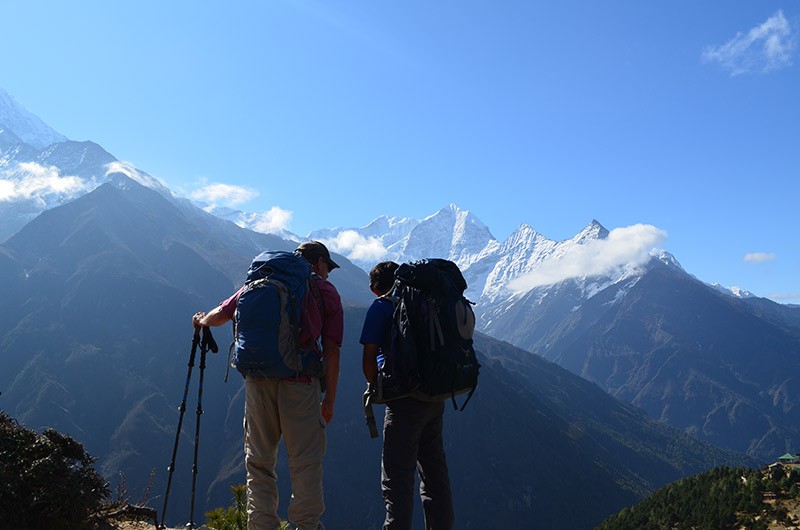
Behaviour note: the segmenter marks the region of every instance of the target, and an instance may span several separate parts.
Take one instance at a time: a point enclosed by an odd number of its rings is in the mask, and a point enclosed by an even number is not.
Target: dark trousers
[[[383,530],[411,530],[414,499],[415,473],[419,470],[420,480],[420,495],[424,513],[426,530],[452,530],[454,526],[454,515],[449,477],[443,445],[443,402],[427,403],[409,397],[387,403],[384,424],[384,438],[382,462],[382,491],[386,509],[386,517]]]

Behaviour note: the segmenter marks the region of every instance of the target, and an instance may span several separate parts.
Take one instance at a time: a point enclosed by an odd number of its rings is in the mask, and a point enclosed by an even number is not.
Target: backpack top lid
[[[281,281],[292,291],[296,290],[310,277],[311,266],[303,257],[294,252],[282,251],[265,251],[254,258],[247,273],[246,281],[250,282],[268,277],[272,277]]]
[[[467,284],[458,266],[451,261],[438,258],[430,258],[401,264],[395,272],[395,279],[399,282],[421,290],[437,297],[461,296],[467,288]]]

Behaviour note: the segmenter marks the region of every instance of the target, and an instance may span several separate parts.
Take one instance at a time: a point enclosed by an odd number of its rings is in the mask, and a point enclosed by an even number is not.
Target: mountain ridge
[[[800,370],[793,361],[799,345],[800,309],[707,286],[682,269],[676,258],[658,246],[666,235],[646,224],[608,231],[594,218],[573,237],[554,242],[524,223],[501,243],[474,214],[452,203],[422,220],[383,216],[359,229],[332,229],[313,233],[344,257],[335,259],[345,265],[336,278],[343,293],[354,293],[345,303],[356,305],[370,296],[354,263],[366,270],[381,257],[404,261],[433,256],[452,258],[460,265],[469,285],[468,298],[477,303],[478,329],[529,351],[530,364],[535,354],[560,363],[612,393],[641,405],[658,420],[668,421],[700,437],[766,459],[799,443],[794,413]],[[201,261],[226,276],[228,287],[241,283],[240,273],[251,253],[260,248],[292,248],[296,241],[241,228],[242,221],[229,211],[224,222],[167,189],[162,183],[89,142],[58,142],[40,150],[25,144],[16,133],[0,133],[0,175],[10,175],[11,188],[22,194],[27,177],[44,175],[67,191],[22,195],[17,203],[0,203],[0,215],[9,220],[0,231],[0,241],[25,226],[44,209],[65,205],[108,182],[121,188],[144,184],[163,198],[162,207],[176,207],[181,214],[168,213],[173,222],[186,221],[193,227],[168,236],[169,243],[137,242],[151,259],[163,254],[168,261],[148,272],[154,283],[177,291],[203,277],[210,281],[213,274],[207,271],[181,278],[179,263]],[[0,267],[21,280],[32,274],[40,281],[52,282],[42,267],[57,269],[59,264],[30,262],[23,273],[15,262],[15,246],[24,245],[11,236],[0,250]],[[82,239],[103,238],[113,250],[120,238],[92,224],[87,213],[85,232],[66,242],[78,249]],[[120,260],[139,260],[135,252],[121,259],[123,249],[118,253],[90,257],[111,271],[125,269]],[[226,241],[211,249],[185,244],[202,232],[205,241]],[[98,280],[79,272],[70,278],[74,285],[98,285]],[[372,245],[371,251],[357,257],[345,241]],[[70,299],[92,306],[75,288]],[[54,322],[54,309],[43,309],[37,314]],[[761,354],[765,343],[785,357]],[[769,369],[754,365],[753,359],[771,359]],[[12,297],[21,286],[10,285],[2,288]],[[714,307],[726,315],[726,322],[708,309]],[[93,263],[71,258],[88,270]],[[701,315],[702,326],[685,315]],[[0,310],[13,317],[11,309]]]
[[[41,149],[55,143],[67,141],[66,137],[52,129],[37,116],[28,111],[0,86],[0,129],[6,127],[15,133],[20,140],[36,148]]]
[[[186,376],[186,357],[190,344],[190,314],[217,304],[241,282],[257,244],[292,246],[291,242],[248,231],[195,209],[194,217],[180,205],[120,174],[81,198],[44,213],[0,246],[0,291],[8,302],[0,311],[0,344],[5,370],[0,374],[1,406],[32,428],[52,427],[83,440],[89,450],[100,457],[99,468],[108,480],[123,472],[130,488],[141,490],[150,478],[146,471],[167,463],[177,418],[173,407]],[[529,354],[485,336],[477,338],[483,368],[480,386],[464,414],[446,413],[447,458],[454,471],[454,488],[460,520],[481,526],[536,521],[538,528],[563,529],[564,515],[556,508],[577,492],[586,503],[582,511],[568,515],[569,528],[586,529],[653,488],[683,475],[722,463],[748,461],[745,457],[690,439],[557,366],[538,357],[525,366],[509,361]],[[380,443],[369,438],[363,420],[359,333],[371,297],[366,274],[343,258],[331,278],[348,304],[336,420],[328,426],[329,454],[326,466],[327,525],[336,528],[374,528],[381,513],[379,482]],[[244,481],[241,453],[242,386],[236,374],[227,386],[222,382],[224,355],[210,355],[206,377],[198,500],[204,506],[226,505],[230,494],[228,485]],[[173,487],[175,506],[168,516],[171,522],[181,515],[192,439],[184,432],[176,472],[180,473]],[[230,342],[229,327],[214,329],[218,344]],[[277,472],[286,487],[287,465],[282,458]],[[165,476],[157,470],[154,492],[163,489]],[[635,468],[618,469],[618,463],[636,461]],[[577,484],[564,476],[583,476]],[[350,487],[337,483],[347,475]]]

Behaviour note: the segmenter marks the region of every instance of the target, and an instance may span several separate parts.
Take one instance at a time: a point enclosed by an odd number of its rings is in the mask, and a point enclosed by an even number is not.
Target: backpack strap
[[[439,338],[439,344],[443,346],[445,343],[444,335],[440,319],[439,318],[439,310],[440,304],[434,299],[428,298],[430,333],[429,331],[430,338],[430,350],[436,350],[436,339]]]
[[[308,281],[308,286],[310,291],[315,299],[320,315],[321,319],[324,320],[325,316],[325,309],[324,300],[322,296],[318,286],[316,283],[315,274],[312,274],[312,277]]]
[[[320,316],[320,322],[322,326],[324,326],[325,314],[325,307],[324,300],[315,279],[316,274],[312,274],[308,281],[308,289],[315,300]],[[322,351],[322,342],[321,329],[320,332],[320,337],[315,340],[321,354]]]
[[[324,300],[319,289],[319,287],[316,282],[317,275],[313,272],[307,282],[309,291],[315,300],[320,316],[320,322],[324,328],[325,314],[325,307]],[[318,350],[324,366],[324,359],[322,355],[323,350],[321,330],[320,331],[320,337],[315,340]],[[323,375],[319,377],[322,392],[324,393],[326,389],[325,386],[325,379]],[[327,371],[324,368],[323,371]]]

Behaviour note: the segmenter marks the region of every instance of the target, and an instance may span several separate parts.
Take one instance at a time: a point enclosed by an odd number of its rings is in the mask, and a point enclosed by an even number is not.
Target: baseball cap
[[[296,250],[298,252],[308,261],[312,263],[320,257],[324,258],[328,265],[330,270],[340,267],[330,258],[330,253],[325,245],[321,242],[312,240],[303,243],[298,246]]]

